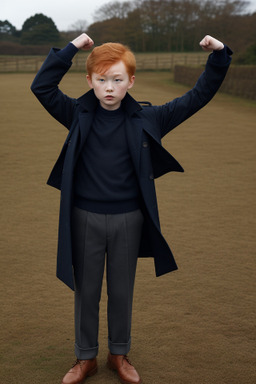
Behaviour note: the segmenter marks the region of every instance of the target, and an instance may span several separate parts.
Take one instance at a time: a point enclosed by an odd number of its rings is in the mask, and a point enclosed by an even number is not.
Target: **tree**
[[[98,8],[94,14],[94,18],[95,22],[88,27],[87,33],[92,36],[96,44],[102,43],[108,41],[118,41],[127,44],[128,39],[129,41],[127,28],[128,24],[128,17],[129,13],[133,10],[134,6],[133,2],[122,2],[114,1],[106,4]]]
[[[145,35],[142,28],[142,22],[141,24],[142,16],[142,12],[140,8],[137,8],[128,13],[126,21],[126,44],[133,50],[137,52],[144,52],[145,50]]]
[[[113,1],[106,4],[105,4],[97,9],[94,14],[94,19],[97,23],[97,21],[102,21],[108,19],[115,19],[113,18],[125,19],[130,11],[134,8],[133,1],[131,2],[127,1],[125,2]]]
[[[72,31],[78,34],[80,34],[86,31],[88,27],[88,23],[87,20],[84,20],[80,19],[78,20],[69,27],[69,31]]]
[[[16,28],[7,20],[3,21],[0,21],[0,34],[3,35],[15,35],[16,31]]]
[[[59,40],[59,33],[55,24],[52,19],[40,13],[41,14],[36,14],[25,21],[22,27],[21,42],[24,44],[44,44],[52,42],[55,42]]]
[[[124,29],[123,22],[121,19],[117,18],[111,18],[113,19],[108,19],[100,22],[96,22],[90,25],[87,31],[89,35],[89,36],[93,36],[93,39],[96,45],[104,43],[108,41],[117,41],[122,43],[126,43],[124,36]]]

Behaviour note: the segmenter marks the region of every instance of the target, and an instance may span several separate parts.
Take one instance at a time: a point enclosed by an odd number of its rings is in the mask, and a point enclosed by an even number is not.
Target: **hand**
[[[73,44],[79,49],[85,50],[89,50],[94,44],[93,40],[87,35],[88,34],[83,33],[82,34],[73,40],[72,43]]]
[[[206,35],[201,41],[200,43],[199,43],[203,50],[206,51],[221,50],[224,48],[224,44],[218,40],[214,38],[209,35]]]

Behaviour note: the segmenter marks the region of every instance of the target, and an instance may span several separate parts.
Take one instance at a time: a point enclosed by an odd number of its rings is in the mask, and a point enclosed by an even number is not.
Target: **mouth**
[[[110,95],[108,95],[104,97],[106,98],[104,99],[109,100],[113,100],[114,97]]]

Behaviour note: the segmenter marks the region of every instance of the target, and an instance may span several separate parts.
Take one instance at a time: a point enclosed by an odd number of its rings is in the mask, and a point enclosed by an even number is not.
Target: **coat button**
[[[150,174],[149,178],[150,180],[154,180],[154,175],[152,174]]]
[[[147,148],[149,145],[147,141],[144,141],[142,145],[143,145],[144,148]]]

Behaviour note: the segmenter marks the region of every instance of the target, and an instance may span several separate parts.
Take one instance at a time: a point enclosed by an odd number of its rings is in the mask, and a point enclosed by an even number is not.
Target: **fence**
[[[160,54],[152,53],[143,54],[141,53],[136,54],[137,70],[173,70],[176,65],[181,65],[196,66],[205,64],[207,57],[206,53],[200,53],[158,53]],[[45,59],[45,56],[0,56],[0,73],[37,72]],[[79,53],[74,57],[71,69],[73,71],[85,71],[85,63],[87,55],[83,53]]]
[[[144,54],[140,53],[136,54],[137,68],[138,71],[154,70],[163,70],[174,71],[174,81],[190,86],[193,86],[202,71],[208,55],[203,52],[201,53],[146,53]],[[256,100],[256,67],[231,67],[228,72],[227,76],[220,90],[223,92],[253,100]],[[46,56],[0,56],[0,73],[10,73],[37,72],[42,64]],[[88,54],[80,53],[74,57],[71,71],[85,71],[85,62]]]

